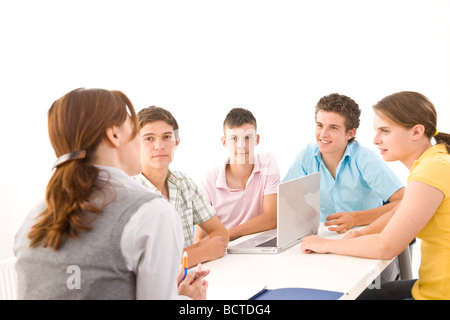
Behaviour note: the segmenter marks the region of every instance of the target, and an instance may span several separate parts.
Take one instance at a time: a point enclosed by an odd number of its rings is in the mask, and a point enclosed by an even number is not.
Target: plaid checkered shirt
[[[184,247],[187,247],[193,244],[194,228],[193,230],[194,225],[205,222],[215,215],[215,211],[208,201],[198,188],[194,181],[183,173],[178,171],[173,171],[169,170],[166,180],[169,192],[169,202],[173,204],[181,219],[183,227],[184,239]],[[137,181],[157,194],[162,194],[142,173],[133,177]]]

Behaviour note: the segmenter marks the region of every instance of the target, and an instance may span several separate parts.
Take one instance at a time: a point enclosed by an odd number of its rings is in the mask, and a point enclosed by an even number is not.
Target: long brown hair
[[[425,135],[430,139],[434,137],[437,144],[444,144],[446,147],[448,152],[450,153],[450,135],[446,133],[438,132],[436,136],[437,128],[437,113],[435,107],[429,99],[420,93],[407,91],[395,93],[384,98],[372,107],[377,115],[381,113],[392,121],[407,129],[409,129],[418,124],[424,125],[425,131]]]
[[[46,193],[46,202],[47,208],[40,214],[38,222],[32,227],[27,236],[31,239],[30,248],[41,244],[45,247],[49,246],[56,250],[60,247],[64,239],[77,237],[80,231],[90,230],[90,220],[87,215],[83,215],[83,211],[99,214],[103,208],[94,206],[89,202],[91,194],[102,187],[96,181],[99,172],[98,168],[90,163],[94,152],[104,137],[107,129],[112,126],[121,126],[126,120],[129,113],[135,126],[135,135],[139,129],[139,125],[132,102],[120,91],[110,91],[102,89],[85,89],[81,88],[73,90],[54,102],[48,112],[48,128],[50,141],[57,157],[79,150],[86,150],[86,158],[66,162],[56,168],[47,186]]]

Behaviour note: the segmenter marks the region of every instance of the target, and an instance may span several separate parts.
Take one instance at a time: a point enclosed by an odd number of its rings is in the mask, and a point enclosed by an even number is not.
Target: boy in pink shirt
[[[229,157],[225,163],[207,173],[202,182],[203,191],[216,211],[217,216],[229,231],[230,241],[245,235],[272,229],[277,227],[277,186],[280,181],[279,169],[275,157],[269,154],[255,154],[254,150],[259,141],[260,137],[257,133],[256,119],[250,111],[240,108],[234,108],[227,115],[224,122],[224,135],[221,140],[223,145],[228,149]],[[203,238],[201,228],[196,228],[196,240]]]

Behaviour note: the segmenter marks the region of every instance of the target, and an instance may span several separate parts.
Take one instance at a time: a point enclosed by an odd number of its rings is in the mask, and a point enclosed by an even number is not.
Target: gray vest
[[[95,219],[91,224],[92,230],[80,232],[79,237],[72,239],[66,239],[57,251],[39,246],[30,249],[27,234],[31,227],[35,222],[34,217],[44,210],[45,203],[37,206],[33,211],[17,236],[15,249],[17,258],[16,267],[18,278],[18,299],[136,299],[136,277],[134,272],[127,270],[120,246],[122,232],[125,225],[140,206],[159,196],[147,191],[125,189],[118,187],[115,194],[116,198]]]

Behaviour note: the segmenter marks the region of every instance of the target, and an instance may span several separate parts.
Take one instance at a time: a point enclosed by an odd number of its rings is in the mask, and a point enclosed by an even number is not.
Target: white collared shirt
[[[182,256],[183,244],[181,221],[176,211],[165,198],[157,198],[142,205],[130,219],[123,229],[120,246],[128,269],[136,273],[136,299],[182,299],[187,297],[178,295],[177,278]],[[136,189],[150,191],[135,181],[121,170],[113,167],[97,166],[102,170],[99,175],[100,179],[108,175],[111,182],[120,184],[128,189]]]

